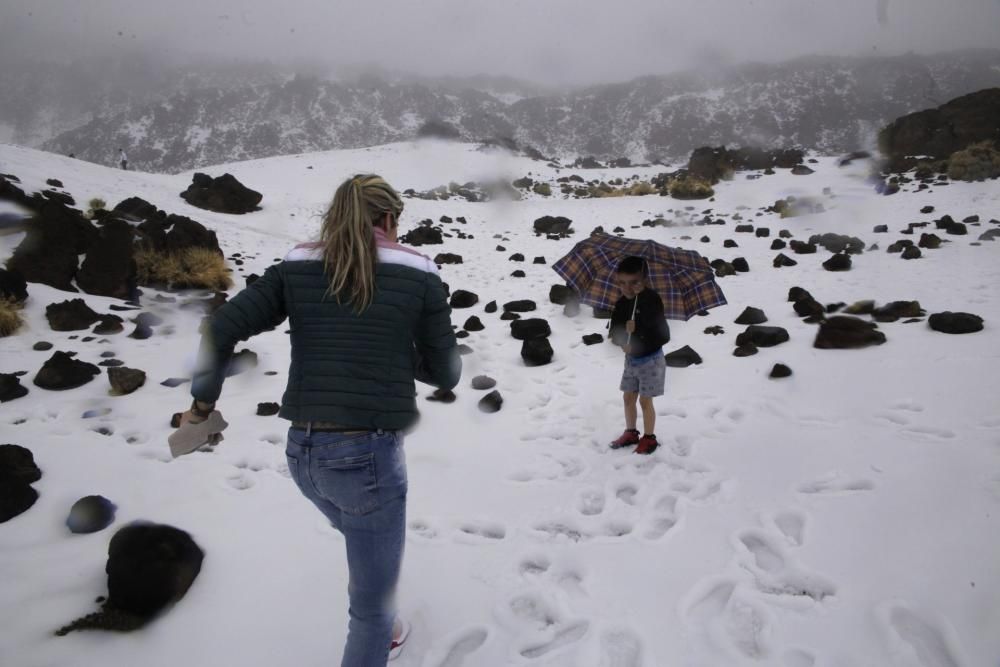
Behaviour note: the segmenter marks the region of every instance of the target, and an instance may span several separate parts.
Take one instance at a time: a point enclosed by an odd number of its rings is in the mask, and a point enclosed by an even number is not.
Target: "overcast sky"
[[[14,46],[20,55],[84,59],[143,47],[163,56],[218,56],[281,62],[316,60],[337,67],[375,66],[427,75],[501,74],[548,84],[576,84],[627,80],[640,75],[666,73],[703,63],[722,64],[755,60],[776,61],[806,54],[842,55],[924,53],[971,47],[1000,47],[1000,0],[563,0],[168,0],[0,0],[0,45],[8,63]]]

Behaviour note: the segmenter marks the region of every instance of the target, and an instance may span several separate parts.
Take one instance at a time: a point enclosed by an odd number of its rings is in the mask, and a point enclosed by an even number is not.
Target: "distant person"
[[[402,431],[414,426],[418,416],[414,384],[415,379],[448,391],[458,383],[462,369],[445,289],[432,260],[396,242],[403,202],[396,191],[379,176],[362,173],[341,183],[323,219],[319,242],[300,244],[212,315],[201,341],[200,364],[192,382],[193,405],[181,417],[181,424],[202,422],[212,416],[236,343],[290,321],[291,365],[279,415],[292,422],[287,438],[286,454],[290,475],[301,491],[345,537],[349,578],[349,626],[342,667],[382,667],[401,650],[410,626],[396,616],[395,593],[403,556],[407,481]],[[323,564],[329,558],[323,554],[307,554],[291,547],[288,567]],[[306,619],[303,632],[318,619]]]
[[[119,161],[121,169],[127,170],[128,161],[127,156],[123,149],[119,148]]]
[[[665,360],[662,348],[670,339],[669,327],[665,318],[663,303],[657,292],[647,286],[647,266],[643,258],[632,256],[622,260],[616,270],[615,281],[623,296],[616,302],[611,316],[610,335],[611,341],[622,347],[625,353],[624,368],[620,385],[623,396],[626,429],[622,435],[610,443],[612,450],[637,444],[635,454],[652,454],[658,446],[655,431],[656,414],[653,404],[654,397],[663,395],[665,386]],[[637,427],[637,400],[641,408],[644,428],[641,437]]]

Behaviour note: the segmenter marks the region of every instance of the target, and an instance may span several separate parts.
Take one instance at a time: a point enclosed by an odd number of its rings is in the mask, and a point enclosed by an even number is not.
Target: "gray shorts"
[[[666,364],[663,354],[657,354],[652,358],[639,365],[632,365],[626,356],[620,388],[624,392],[637,392],[643,397],[654,397],[663,395],[665,387],[665,374]]]

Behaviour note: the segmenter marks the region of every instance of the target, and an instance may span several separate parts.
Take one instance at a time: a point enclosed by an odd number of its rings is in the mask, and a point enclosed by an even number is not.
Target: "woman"
[[[213,314],[201,343],[199,368],[192,382],[193,403],[181,423],[202,421],[213,411],[236,343],[291,320],[291,365],[279,415],[292,421],[286,451],[290,475],[302,491],[345,537],[349,575],[350,622],[342,665],[353,667],[384,666],[391,650],[397,652],[405,639],[406,623],[395,619],[394,595],[403,553],[407,483],[401,432],[417,422],[414,379],[448,390],[456,386],[462,370],[444,287],[431,260],[397,243],[398,220],[404,205],[396,191],[380,177],[370,174],[353,176],[339,187],[325,215],[319,242],[298,245],[280,262]]]

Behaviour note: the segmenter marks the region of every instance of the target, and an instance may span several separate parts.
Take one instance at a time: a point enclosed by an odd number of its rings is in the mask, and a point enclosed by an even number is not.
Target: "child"
[[[620,388],[623,393],[626,431],[609,445],[614,449],[638,444],[635,453],[650,454],[659,446],[654,432],[656,414],[653,405],[653,398],[664,393],[666,365],[662,348],[670,339],[669,327],[664,316],[663,304],[658,294],[647,286],[647,266],[642,258],[631,256],[621,261],[616,270],[615,281],[623,295],[615,304],[610,323],[610,339],[625,350],[626,355]],[[637,419],[636,400],[642,409],[644,431],[641,438],[636,427]]]

